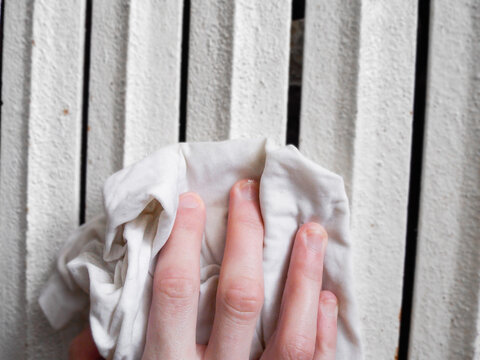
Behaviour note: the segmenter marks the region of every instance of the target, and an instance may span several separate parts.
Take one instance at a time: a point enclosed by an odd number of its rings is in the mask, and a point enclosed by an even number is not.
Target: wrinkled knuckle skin
[[[311,340],[304,337],[294,337],[285,341],[281,347],[280,354],[281,354],[280,358],[283,360],[312,360],[314,355],[315,345],[314,341]]]
[[[190,302],[197,295],[199,290],[199,286],[196,281],[192,278],[184,277],[161,277],[156,279],[154,283],[154,287],[155,293],[158,299],[163,302],[176,303],[181,303]]]
[[[221,297],[225,310],[230,317],[241,322],[247,322],[256,319],[262,307],[264,299],[263,291],[263,287],[259,281],[243,279],[232,283],[227,286],[222,293]]]

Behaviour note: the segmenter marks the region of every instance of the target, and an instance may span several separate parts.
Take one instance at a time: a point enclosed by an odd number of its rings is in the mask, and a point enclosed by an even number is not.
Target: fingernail
[[[324,244],[324,233],[317,229],[307,229],[304,234],[307,246],[312,249],[319,252],[323,250]]]
[[[242,198],[248,200],[254,200],[258,198],[258,185],[256,181],[251,179],[249,179],[241,184],[240,187],[240,193]]]
[[[197,197],[194,194],[188,193],[183,195],[180,198],[179,206],[183,208],[197,208],[199,205],[199,201]]]
[[[337,317],[338,315],[338,305],[336,301],[332,300],[330,300],[322,302],[322,313],[330,317]]]

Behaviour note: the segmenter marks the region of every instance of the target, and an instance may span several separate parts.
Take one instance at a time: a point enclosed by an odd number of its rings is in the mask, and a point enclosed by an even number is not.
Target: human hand
[[[100,355],[92,337],[91,330],[88,326],[78,335],[74,339],[70,345],[69,350],[69,360],[99,360],[103,359]]]
[[[212,331],[208,345],[196,345],[196,327],[200,278],[200,250],[205,221],[205,207],[200,196],[194,193],[181,194],[175,223],[169,239],[160,252],[154,276],[152,298],[143,360],[164,359],[192,359],[199,360],[222,359],[248,359],[255,327],[263,302],[263,281],[262,258],[264,231],[258,197],[258,182],[242,179],[233,186],[230,195],[227,236],[217,292],[215,316]],[[327,233],[318,223],[306,223],[298,230],[294,243],[277,326],[262,355],[261,360],[285,359],[335,360],[338,306],[336,296],[328,291],[321,291],[323,264],[327,241]]]
[[[144,355],[142,359],[248,359],[254,330],[263,302],[263,282],[262,255],[264,232],[258,197],[258,183],[250,180],[241,180],[233,186],[230,195],[227,236],[217,292],[215,318],[208,346],[195,344],[199,288],[200,250],[205,221],[205,207],[200,197],[192,192],[181,195],[176,220],[170,238],[160,252],[154,276],[153,293]],[[318,223],[307,223],[299,229],[294,244],[277,327],[261,359],[305,359],[326,360],[335,359],[337,309],[337,299],[331,292],[321,291],[323,261],[328,235]]]

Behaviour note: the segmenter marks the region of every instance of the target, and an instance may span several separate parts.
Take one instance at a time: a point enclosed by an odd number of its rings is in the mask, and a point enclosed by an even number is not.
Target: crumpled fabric
[[[143,353],[152,289],[152,278],[158,254],[172,230],[180,194],[189,191],[197,192],[204,199],[207,214],[205,231],[201,251],[201,280],[197,329],[197,343],[207,344],[212,327],[216,293],[225,240],[229,190],[237,180],[251,178],[260,180],[259,200],[265,228],[263,261],[265,298],[252,343],[251,360],[259,357],[276,326],[292,245],[296,231],[305,222],[314,221],[323,225],[329,234],[323,277],[323,288],[336,294],[339,301],[339,321],[336,359],[362,360],[362,354],[352,281],[351,242],[349,235],[349,208],[342,178],[307,159],[294,146],[278,146],[268,139],[175,144],[162,148],[140,161],[119,171],[108,178],[104,186],[105,214],[86,223],[71,235],[59,253],[56,269],[43,290],[39,300],[40,306],[53,327],[58,329],[64,326],[75,314],[89,306],[89,319],[94,340],[102,356],[109,359],[140,359]]]

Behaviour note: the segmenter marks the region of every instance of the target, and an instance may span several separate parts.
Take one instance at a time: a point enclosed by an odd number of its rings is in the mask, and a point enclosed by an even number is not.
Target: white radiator
[[[191,141],[267,136],[283,144],[291,124],[287,117],[292,0],[190,0],[187,6],[177,0],[4,0],[0,174],[0,358],[5,359],[65,359],[69,341],[79,328],[77,323],[58,333],[53,332],[40,310],[36,299],[52,268],[58,248],[80,221],[94,217],[102,208],[101,185],[108,175],[164,145],[184,139]],[[411,153],[416,66],[418,3],[412,0],[376,1],[307,0],[305,7],[301,109],[299,116],[298,146],[303,153],[344,177],[351,204],[356,284],[367,359],[394,359],[398,351],[403,287],[411,161],[418,161],[422,153]],[[416,261],[408,359],[480,359],[480,19],[480,5],[477,0],[431,0],[429,15],[430,24],[421,184]]]

